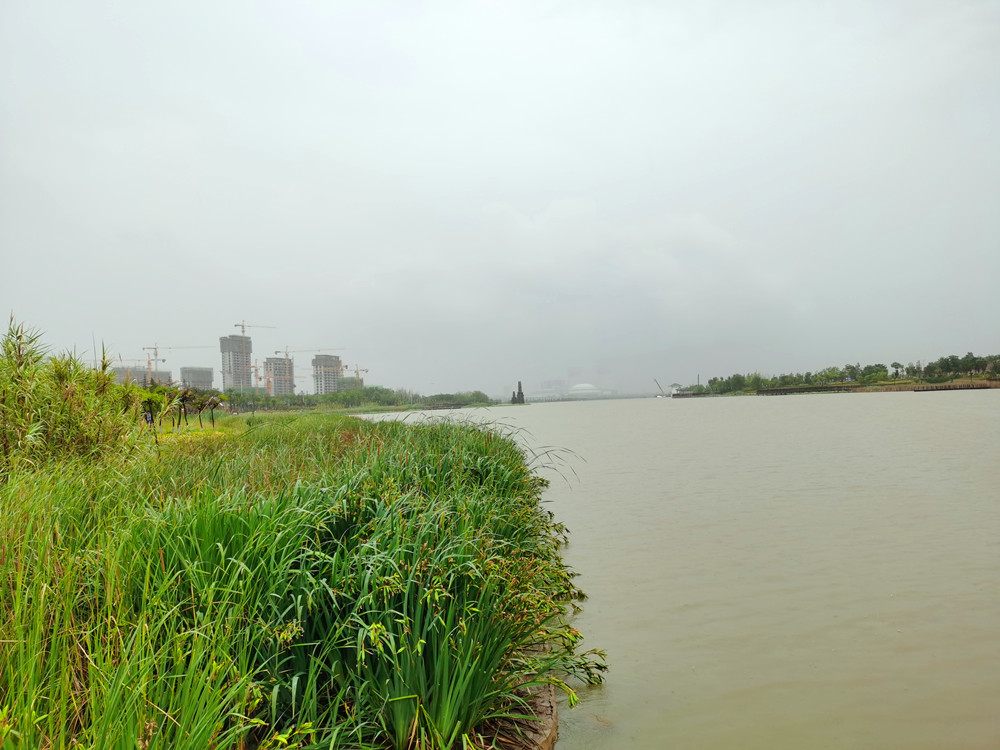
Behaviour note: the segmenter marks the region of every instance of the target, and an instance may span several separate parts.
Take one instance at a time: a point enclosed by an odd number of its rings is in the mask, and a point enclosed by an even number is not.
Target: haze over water
[[[1000,744],[1000,462],[1000,393],[993,391],[557,403],[491,412],[493,416],[525,430],[520,437],[537,450],[554,445],[574,452],[547,491],[548,505],[572,532],[565,560],[580,573],[579,583],[590,597],[576,623],[592,646],[608,650],[610,669],[605,686],[583,692],[580,706],[560,713],[560,749],[629,748],[995,748]]]

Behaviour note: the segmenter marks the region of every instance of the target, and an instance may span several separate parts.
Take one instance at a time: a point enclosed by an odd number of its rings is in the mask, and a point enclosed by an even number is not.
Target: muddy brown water
[[[889,748],[1000,748],[1000,390],[987,392],[839,394],[684,400],[649,399],[542,404],[470,412],[472,418],[497,420],[520,430],[519,439],[552,467],[543,470],[553,481],[544,498],[572,535],[564,556],[590,597],[575,623],[591,646],[607,649],[610,667],[605,686],[582,690],[578,707],[561,711],[558,750],[666,748],[718,749]]]

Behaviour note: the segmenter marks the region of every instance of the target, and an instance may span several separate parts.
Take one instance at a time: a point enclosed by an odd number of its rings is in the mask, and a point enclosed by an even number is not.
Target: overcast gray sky
[[[433,392],[476,389],[500,395],[521,379],[529,391],[548,379],[595,382],[628,391],[736,372],[814,370],[832,364],[927,360],[951,353],[1000,353],[1000,3],[951,0],[608,2],[134,2],[6,0],[0,6],[0,309],[43,331],[48,345],[89,353],[94,338],[125,359],[144,357],[143,346],[206,346],[162,354],[175,375],[186,364],[220,368],[218,342],[239,320],[275,327],[248,330],[260,360],[277,350],[343,347],[343,360],[369,369],[368,383]],[[296,356],[297,373],[308,374],[309,352]]]

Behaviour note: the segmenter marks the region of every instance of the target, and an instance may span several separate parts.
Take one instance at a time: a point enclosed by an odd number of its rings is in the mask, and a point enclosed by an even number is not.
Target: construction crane
[[[152,384],[152,362],[166,362],[166,360],[159,358],[159,349],[167,350],[180,349],[213,348],[215,347],[202,345],[192,346],[159,346],[156,342],[154,345],[142,347],[143,350],[149,350],[153,351],[152,360],[147,363],[147,382]]]
[[[253,364],[248,366],[248,370],[252,371],[258,384],[254,388],[259,390],[261,380],[264,379],[260,374],[258,361],[256,359]],[[266,386],[266,391],[270,396],[270,377],[268,373],[264,373],[267,377]]]
[[[151,347],[142,347],[143,350],[151,350],[154,352],[151,358],[149,354],[146,355],[147,359],[147,385],[152,385],[153,380],[152,377],[152,370],[153,362],[166,362],[164,358],[159,358],[158,352],[160,348],[155,344]]]
[[[260,375],[260,368],[259,361],[255,360],[249,368],[253,371],[256,382],[255,388],[259,390],[261,381],[263,381],[265,392],[267,396],[274,396],[273,387],[274,389],[273,379],[302,379],[309,376],[289,376],[273,375],[265,365],[264,375]]]
[[[206,349],[204,348],[213,349],[217,347],[210,345],[194,345],[190,346],[162,346],[158,348],[166,350],[181,349]]]
[[[266,325],[248,324],[247,325],[244,320],[240,322],[233,325],[241,329],[241,335],[245,336],[245,332],[246,328],[277,328],[274,326]]]
[[[256,396],[259,389],[261,380],[263,379],[260,373],[259,363],[255,360],[252,364],[248,364],[247,369],[248,373],[252,372],[256,380],[256,385],[252,386],[254,393],[254,398],[251,399],[250,403],[252,411],[255,413],[256,409]],[[270,391],[270,377],[268,376],[266,385],[268,395]],[[240,402],[242,403],[242,396],[243,392],[242,387],[242,377],[241,379],[241,395]]]
[[[290,353],[307,353],[329,351],[342,351],[344,348],[314,348],[303,350],[291,350],[287,347],[283,350],[275,350],[274,354],[284,354],[284,358],[286,362],[285,367],[286,373],[290,373],[292,369]],[[283,380],[298,377],[289,375],[274,376]],[[269,389],[269,395],[272,395]]]
[[[365,368],[361,368],[357,365],[353,366],[353,371],[355,374],[355,379],[358,387],[362,386],[361,385],[361,380],[360,373],[363,372],[368,374],[369,370]],[[352,370],[351,366],[346,366],[346,365],[342,367],[342,372],[349,372]]]
[[[208,345],[184,345],[180,346],[162,346],[161,349],[170,350],[208,349],[216,349],[216,346]],[[183,372],[184,368],[180,368],[182,372],[178,375],[182,384],[183,384],[184,380]]]
[[[314,348],[302,350],[291,350],[287,348],[283,350],[276,350],[274,354],[280,354],[284,353],[286,359],[289,359],[289,354],[294,353],[306,353],[332,351],[343,351],[345,348]]]

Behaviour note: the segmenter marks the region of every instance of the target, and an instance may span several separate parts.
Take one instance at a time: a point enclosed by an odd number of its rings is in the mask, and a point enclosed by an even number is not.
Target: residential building
[[[251,365],[252,344],[250,336],[234,335],[220,337],[220,349],[222,356],[222,370],[223,390],[236,389],[243,391],[253,387],[250,363]]]
[[[146,388],[150,387],[150,374],[147,367],[139,366],[135,367],[117,367],[111,368],[115,375],[115,382],[119,384],[132,383],[141,387]],[[152,370],[152,384],[166,385],[172,382],[172,372],[164,370]]]
[[[111,369],[115,376],[115,382],[118,384],[124,384],[129,382],[134,383],[138,383],[138,368],[130,367],[115,367]],[[145,374],[145,368],[142,371],[143,377]]]
[[[292,358],[278,357],[270,357],[265,359],[264,364],[269,395],[294,395],[294,367]]]
[[[335,355],[315,355],[312,362],[315,393],[319,395],[337,392],[340,388],[342,374],[344,369],[340,357]]]
[[[209,390],[213,388],[214,378],[213,368],[201,367],[181,367],[180,370],[181,383],[184,388],[191,388],[203,390]]]

